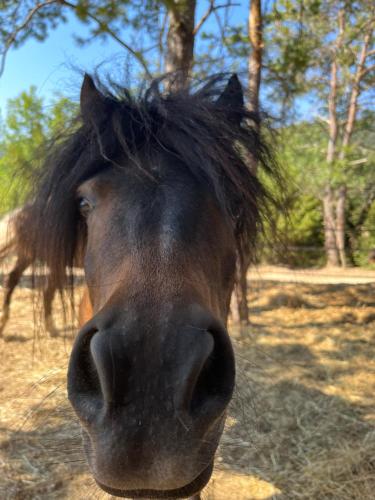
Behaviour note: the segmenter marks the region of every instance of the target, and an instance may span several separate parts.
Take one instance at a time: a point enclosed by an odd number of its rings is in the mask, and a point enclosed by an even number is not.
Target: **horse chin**
[[[207,484],[211,477],[214,465],[214,458],[205,468],[189,483],[181,487],[173,489],[130,489],[113,487],[104,483],[97,479],[93,462],[93,452],[89,435],[85,429],[82,429],[82,434],[83,446],[88,464],[94,479],[97,484],[102,490],[111,495],[124,498],[159,499],[175,499],[192,497],[202,491],[202,490]]]
[[[125,490],[113,488],[103,484],[94,478],[99,487],[108,494],[118,497],[129,498],[136,499],[134,498],[161,499],[175,499],[191,497],[200,493],[210,479],[213,471],[213,460],[193,481],[181,488],[169,490]]]

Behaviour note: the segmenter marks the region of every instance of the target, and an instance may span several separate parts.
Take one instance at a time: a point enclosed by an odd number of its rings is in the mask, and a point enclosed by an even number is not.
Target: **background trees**
[[[0,75],[4,70],[7,56],[11,46],[18,47],[32,38],[42,41],[47,40],[49,34],[61,24],[68,22],[71,16],[77,18],[87,29],[84,35],[78,32],[74,35],[77,43],[83,46],[97,39],[115,41],[131,59],[139,71],[141,77],[149,77],[162,73],[180,70],[180,79],[186,79],[194,64],[203,57],[206,72],[212,70],[212,66],[220,66],[225,45],[224,36],[229,28],[228,21],[229,11],[238,8],[242,4],[229,1],[210,0],[198,3],[194,0],[129,0],[111,1],[95,0],[91,1],[43,0],[37,3],[31,0],[9,0],[0,7],[0,36],[1,50]],[[201,50],[198,55],[195,51],[197,37],[199,39]],[[209,53],[205,54],[207,48]]]
[[[282,242],[290,251],[286,253],[264,248],[264,255],[268,260],[296,265],[342,265],[365,264],[367,253],[375,243],[374,232],[375,168],[374,161],[374,90],[375,60],[374,37],[375,14],[373,3],[369,1],[317,0],[279,0],[274,2],[222,0],[122,0],[118,2],[47,0],[36,3],[30,0],[16,1],[10,0],[0,5],[0,73],[4,71],[9,50],[34,38],[47,42],[51,31],[74,16],[86,27],[85,33],[75,33],[76,42],[85,50],[85,45],[96,39],[113,39],[134,64],[137,78],[145,78],[165,72],[179,70],[178,76],[171,81],[172,85],[183,86],[189,75],[201,77],[219,70],[238,71],[249,88],[248,105],[254,109],[263,108],[273,117],[279,140],[279,155],[289,176],[287,197],[290,213],[289,222],[280,214],[276,214]],[[7,110],[3,110],[0,131],[0,163],[1,195],[0,210],[4,211],[22,200],[22,190],[12,180],[18,163],[30,162],[35,153],[68,118],[74,112],[63,97],[49,102],[38,97],[34,89],[29,89],[10,102]],[[247,316],[246,303],[243,303],[243,317]]]
[[[31,87],[28,91],[24,91],[17,98],[9,100],[5,119],[0,130],[0,214],[21,204],[27,191],[29,179],[36,171],[45,156],[49,141],[64,130],[71,121],[76,111],[75,105],[69,99],[61,96],[56,98],[47,105],[37,94],[35,87]],[[23,176],[18,175],[21,168]],[[30,177],[24,173],[28,172]]]

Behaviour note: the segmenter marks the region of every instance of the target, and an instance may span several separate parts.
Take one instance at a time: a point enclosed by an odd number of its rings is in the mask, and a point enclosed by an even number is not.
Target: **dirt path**
[[[375,283],[375,270],[367,270],[359,268],[348,268],[344,269],[340,268],[304,269],[289,269],[284,267],[272,266],[260,266],[250,269],[249,276],[250,281],[272,281],[279,282],[302,283],[327,284],[360,284]]]

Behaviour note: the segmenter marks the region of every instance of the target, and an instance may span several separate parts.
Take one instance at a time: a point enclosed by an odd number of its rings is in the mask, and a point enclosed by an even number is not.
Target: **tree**
[[[367,0],[354,2],[335,0],[318,1],[314,0],[300,1],[276,1],[267,18],[267,38],[266,83],[271,90],[276,84],[282,92],[274,94],[280,96],[281,116],[284,121],[294,116],[289,111],[301,95],[313,102],[323,116],[322,120],[325,124],[327,137],[326,156],[320,167],[319,183],[325,231],[325,245],[328,265],[346,265],[346,208],[350,178],[355,174],[354,161],[358,151],[352,140],[361,113],[366,111],[369,100],[374,97],[374,37],[375,11],[373,3]],[[322,173],[326,181],[321,186]]]
[[[50,32],[62,23],[66,23],[72,15],[79,19],[87,29],[87,35],[75,35],[76,42],[83,45],[95,39],[114,40],[131,58],[136,64],[142,77],[149,78],[161,73],[179,71],[176,84],[182,84],[190,73],[195,59],[194,50],[198,34],[203,39],[209,37],[215,29],[210,27],[204,34],[202,30],[210,16],[214,14],[217,25],[223,27],[229,9],[240,4],[224,3],[218,4],[216,0],[208,0],[208,7],[196,21],[197,0],[131,0],[110,1],[96,0],[92,1],[82,0],[73,1],[67,0],[42,0],[37,3],[31,0],[9,0],[0,6],[0,77],[4,69],[7,55],[10,47],[18,47],[31,38],[43,41],[47,38]]]
[[[29,187],[29,180],[35,173],[42,163],[50,140],[62,133],[71,122],[76,112],[76,107],[66,97],[58,97],[47,106],[42,98],[38,96],[35,87],[31,87],[28,91],[24,91],[17,97],[8,101],[7,111],[0,137],[0,214],[22,203]]]
[[[251,110],[257,113],[259,112],[260,102],[260,89],[262,70],[263,46],[263,34],[262,11],[261,0],[252,0],[250,3],[250,7],[248,23],[249,40],[251,49],[249,54],[248,71],[249,91],[250,99],[249,106]]]
[[[263,44],[262,17],[261,4],[261,0],[251,0],[250,5],[248,21],[248,28],[249,44],[251,48],[248,59],[248,76],[249,98],[248,106],[254,113],[259,113],[260,104],[259,102],[262,66]],[[235,293],[235,300],[232,308],[235,321],[247,324],[249,320],[249,315],[247,297],[247,271],[250,263],[249,256],[243,255],[237,257],[237,263]],[[250,159],[253,170],[256,171],[257,165]]]
[[[299,122],[279,129],[278,153],[280,163],[285,166],[288,180],[285,195],[289,217],[285,217],[283,213],[276,214],[277,230],[282,246],[283,254],[277,253],[272,248],[272,253],[266,251],[265,255],[269,260],[295,266],[324,264],[324,238],[323,215],[321,208],[321,198],[329,176],[328,166],[326,162],[327,136],[326,124],[317,118],[314,122]],[[348,261],[354,265],[363,264],[371,247],[375,230],[369,226],[369,217],[375,198],[375,145],[374,112],[368,111],[358,118],[356,129],[353,134],[350,155],[345,173],[347,192],[345,218],[345,242]]]
[[[375,8],[370,9],[370,17],[366,20],[359,15],[359,19],[353,18],[351,27],[364,32],[363,36],[353,44],[351,39],[353,30],[346,28],[351,13],[347,6],[338,2],[337,9],[337,24],[336,37],[331,50],[330,90],[328,96],[328,122],[329,136],[327,150],[327,163],[332,169],[337,160],[341,163],[340,168],[344,167],[357,119],[359,97],[362,90],[361,86],[367,75],[371,70],[371,66],[366,66],[366,61],[370,59],[372,53],[370,45],[372,41],[375,24]],[[333,266],[341,265],[346,267],[345,238],[345,209],[347,194],[347,188],[345,178],[335,190],[332,184],[332,180],[328,179],[323,199],[325,235],[325,244],[327,255],[327,264]],[[343,122],[339,123],[339,96],[343,102]],[[348,49],[351,49],[351,62],[346,62],[345,58],[348,54]],[[334,213],[334,204],[336,200],[336,213]],[[338,142],[341,134],[341,143]],[[342,130],[340,135],[340,125]]]
[[[167,4],[169,7],[168,11],[169,25],[167,37],[167,45],[168,49],[166,59],[166,71],[169,72],[179,71],[179,75],[174,81],[175,85],[180,86],[184,86],[191,72],[194,56],[194,52],[195,34],[194,36],[196,0],[183,0],[179,2],[177,0],[173,0]]]

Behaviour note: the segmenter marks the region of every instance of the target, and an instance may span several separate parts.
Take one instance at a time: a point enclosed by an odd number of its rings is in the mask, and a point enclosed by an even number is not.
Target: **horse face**
[[[211,475],[214,457],[224,424],[226,408],[232,396],[235,372],[232,348],[225,326],[234,279],[235,261],[235,242],[232,230],[208,187],[194,177],[184,164],[168,153],[160,153],[143,166],[152,174],[150,179],[141,175],[129,160],[124,160],[123,168],[109,168],[79,185],[77,196],[88,229],[84,263],[85,273],[94,315],[77,336],[72,354],[68,374],[69,398],[82,424],[85,450],[94,478],[105,491],[120,496],[158,498],[175,498],[193,495],[204,487]]]

